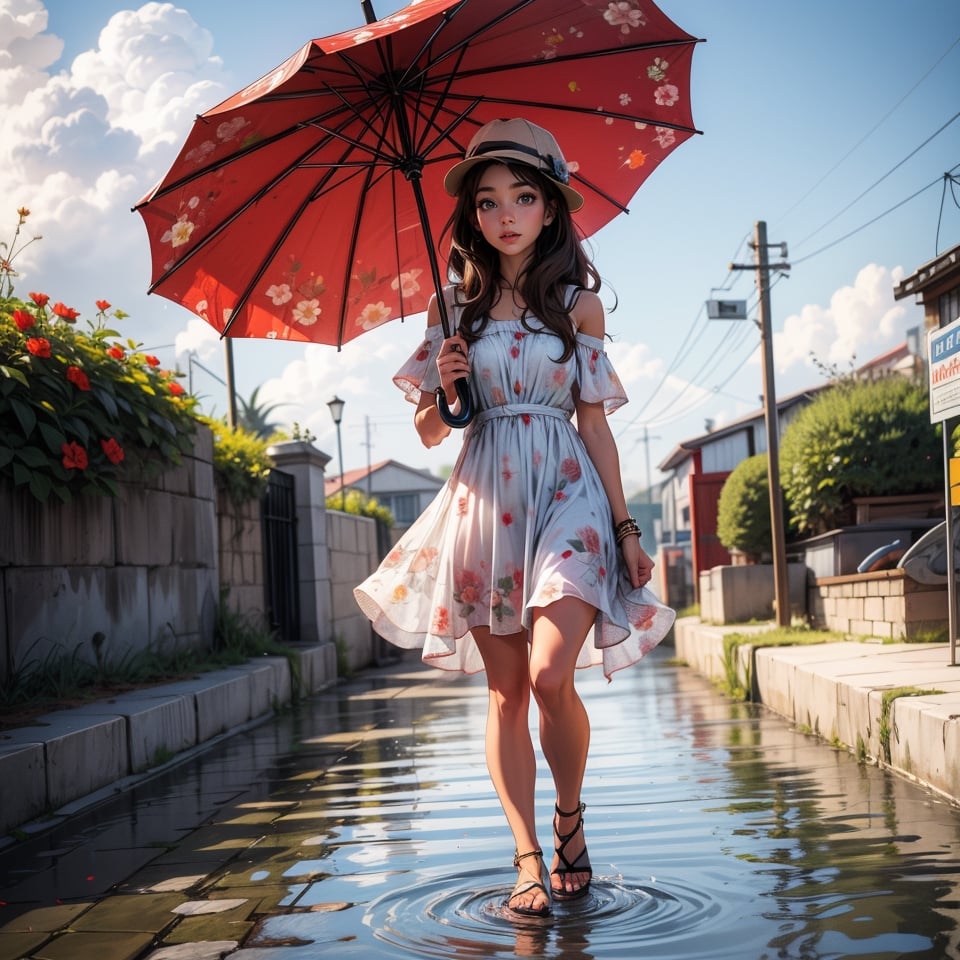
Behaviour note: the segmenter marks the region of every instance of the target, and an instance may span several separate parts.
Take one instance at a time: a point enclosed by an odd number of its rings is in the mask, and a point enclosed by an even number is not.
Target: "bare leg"
[[[529,648],[523,633],[506,636],[492,636],[487,628],[474,628],[473,633],[485,665],[489,696],[486,736],[486,759],[490,774],[514,838],[517,852],[523,854],[538,848],[534,806],[536,762],[529,726],[530,681],[528,670]],[[511,896],[509,906],[539,910],[549,904],[547,894],[536,887],[525,892]],[[529,857],[519,863],[518,889],[541,879],[539,858]]]
[[[590,736],[589,718],[574,685],[575,664],[585,637],[595,619],[597,609],[578,598],[565,597],[535,612],[532,633],[530,671],[532,689],[540,710],[540,743],[554,778],[557,794],[556,808],[575,815],[554,820],[554,834],[568,834],[576,828],[579,817],[579,806]],[[569,873],[563,879],[552,871],[564,865],[556,854],[551,867],[553,889],[573,895],[589,882],[591,876],[586,870]],[[564,851],[568,861],[574,864],[587,847],[582,831],[570,839]]]

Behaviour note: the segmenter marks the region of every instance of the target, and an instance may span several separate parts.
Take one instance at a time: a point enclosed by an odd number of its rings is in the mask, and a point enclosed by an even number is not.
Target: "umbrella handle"
[[[464,428],[471,422],[475,414],[472,397],[467,378],[463,377],[455,381],[455,387],[460,403],[460,412],[455,414],[450,410],[443,388],[438,388],[436,394],[436,400],[439,413],[444,423],[453,428]]]

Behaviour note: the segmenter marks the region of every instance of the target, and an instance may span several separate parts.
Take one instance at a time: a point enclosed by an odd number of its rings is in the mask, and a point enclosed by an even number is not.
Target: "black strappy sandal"
[[[550,915],[550,889],[543,881],[542,849],[538,849],[522,854],[515,852],[513,863],[514,867],[519,870],[522,860],[531,857],[537,857],[541,859],[540,881],[530,881],[521,887],[519,879],[517,884],[506,903],[506,909],[514,914],[525,917],[546,917]],[[547,901],[542,907],[536,908],[529,906],[511,906],[510,901],[517,897],[519,897],[536,890],[542,891]]]
[[[586,895],[592,878],[592,871],[586,846],[572,863],[565,853],[568,844],[583,828],[584,824],[582,814],[586,807],[585,803],[580,802],[576,809],[570,812],[561,811],[558,806],[554,806],[556,814],[559,818],[568,818],[577,815],[578,819],[574,829],[565,835],[556,829],[559,844],[555,849],[556,854],[562,864],[551,871],[551,875],[559,875],[562,885],[568,876],[574,874],[587,874],[587,881],[574,891],[567,891],[564,885],[558,890],[551,885],[551,891],[554,898],[560,901],[571,901]]]

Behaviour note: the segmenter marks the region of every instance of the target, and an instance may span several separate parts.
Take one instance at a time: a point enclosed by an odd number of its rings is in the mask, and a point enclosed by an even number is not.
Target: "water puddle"
[[[512,842],[485,770],[483,740],[486,696],[482,678],[456,679],[407,664],[362,677],[312,700],[297,714],[281,716],[0,858],[0,881],[10,908],[54,897],[69,902],[94,894],[102,900],[137,893],[182,889],[200,915],[204,898],[248,903],[250,912],[236,960],[529,957],[589,960],[960,960],[960,811],[930,793],[796,731],[761,708],[730,703],[694,674],[658,654],[607,684],[597,672],[582,673],[578,682],[592,720],[592,746],[584,794],[586,829],[595,878],[586,898],[556,905],[549,919],[518,919],[503,908],[514,881]],[[551,786],[541,757],[537,796],[541,845],[549,851]]]

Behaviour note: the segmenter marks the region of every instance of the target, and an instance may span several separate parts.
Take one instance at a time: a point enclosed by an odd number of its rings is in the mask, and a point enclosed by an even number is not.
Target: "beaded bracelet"
[[[635,519],[629,516],[615,526],[615,538],[618,545],[629,536],[636,535],[639,539],[641,536],[641,531]]]

